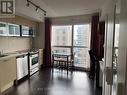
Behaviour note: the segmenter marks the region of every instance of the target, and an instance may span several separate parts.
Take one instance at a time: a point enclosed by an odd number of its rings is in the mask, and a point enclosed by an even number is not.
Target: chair
[[[53,67],[55,67],[61,69],[66,69],[67,71],[68,74],[68,70],[72,68],[73,67],[74,59],[74,55],[64,55],[56,54],[52,54],[52,61]]]
[[[93,50],[89,50],[90,60],[91,58],[90,67],[90,75],[88,75],[92,78],[94,78],[95,74],[95,59],[96,59],[92,51]]]
[[[100,70],[99,61],[95,55],[92,50],[89,50],[90,60],[91,58],[90,67],[90,75],[89,76],[93,78],[95,77],[96,79],[96,86],[99,87],[99,72]]]

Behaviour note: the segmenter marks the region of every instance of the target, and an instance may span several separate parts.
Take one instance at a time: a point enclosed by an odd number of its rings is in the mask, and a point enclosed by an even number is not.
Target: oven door
[[[32,54],[34,55],[30,55],[30,69],[33,69],[39,66],[39,58],[38,54]]]

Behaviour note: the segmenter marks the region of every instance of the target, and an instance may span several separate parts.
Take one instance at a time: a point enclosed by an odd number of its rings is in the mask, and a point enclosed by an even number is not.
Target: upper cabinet
[[[0,22],[0,36],[8,36],[21,37],[35,37],[37,33],[37,29],[34,27],[25,26],[21,25],[14,24],[2,22]]]
[[[8,24],[4,22],[0,22],[0,36],[7,36],[8,32],[7,25]]]
[[[20,25],[12,24],[8,24],[9,31],[8,36],[20,36]]]

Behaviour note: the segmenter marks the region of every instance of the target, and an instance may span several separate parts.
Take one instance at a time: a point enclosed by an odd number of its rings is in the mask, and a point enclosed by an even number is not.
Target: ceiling
[[[39,6],[43,8],[48,12],[48,16],[52,17],[67,16],[78,15],[89,14],[95,12],[100,11],[101,8],[104,4],[106,0],[30,0],[32,1],[39,5]]]
[[[33,2],[39,6],[43,9],[47,11],[47,17],[54,17],[69,16],[80,15],[89,14],[100,11],[102,7],[105,3],[108,0],[29,0]],[[35,10],[35,7],[31,6],[30,7],[26,7],[26,2],[27,4],[26,0],[16,0],[16,13],[24,16],[34,18],[32,19],[38,20],[38,21],[43,19],[44,15],[43,16],[43,12],[39,11],[38,14]]]

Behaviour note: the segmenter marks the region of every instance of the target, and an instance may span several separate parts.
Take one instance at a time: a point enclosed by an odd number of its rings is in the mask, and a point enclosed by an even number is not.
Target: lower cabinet
[[[10,58],[4,59],[0,61],[0,91],[2,92],[9,88],[13,85],[14,80],[16,80],[16,57],[12,57]]]

